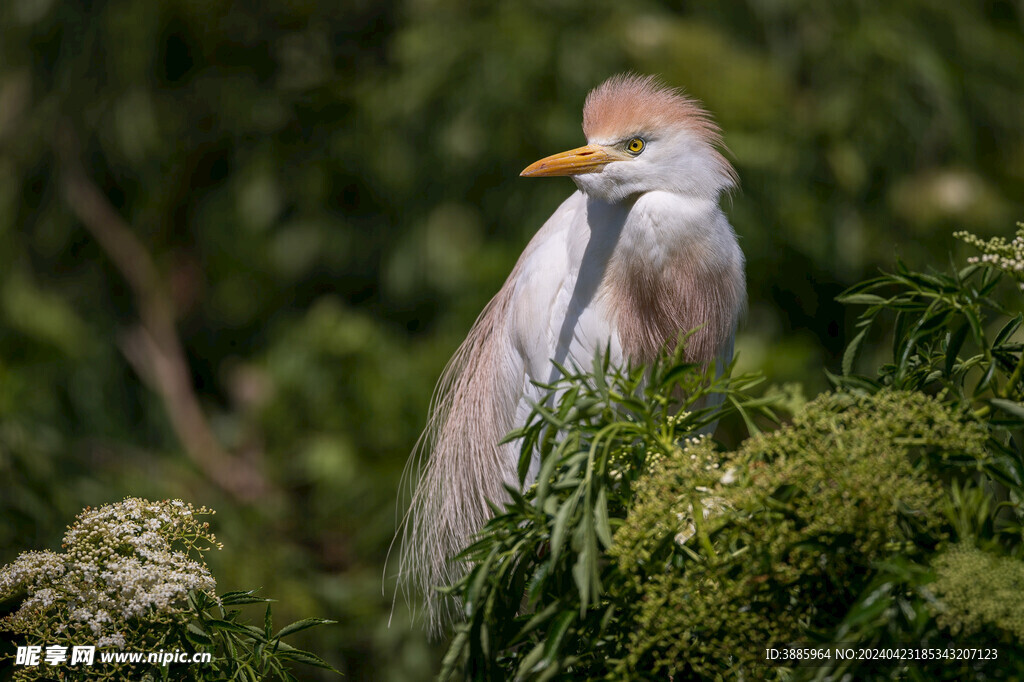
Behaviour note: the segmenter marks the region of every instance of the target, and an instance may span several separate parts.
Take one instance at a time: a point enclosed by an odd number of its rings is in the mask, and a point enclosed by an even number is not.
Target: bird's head
[[[714,199],[723,190],[736,185],[735,171],[718,150],[722,140],[719,129],[699,102],[674,89],[664,86],[654,77],[625,74],[612,77],[589,93],[583,110],[583,128],[588,145],[544,158],[527,167],[520,175],[527,177],[571,176],[579,188],[589,196],[612,202],[618,202],[651,191],[662,191]]]

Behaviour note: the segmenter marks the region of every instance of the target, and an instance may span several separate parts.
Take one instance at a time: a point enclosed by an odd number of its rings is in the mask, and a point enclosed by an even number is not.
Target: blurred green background
[[[832,299],[841,289],[902,257],[915,267],[948,262],[954,228],[1007,236],[1024,211],[1024,6],[1019,2],[739,0],[692,2],[394,0],[333,2],[308,0],[5,0],[0,5],[0,563],[27,549],[54,548],[78,509],[131,496],[181,498],[219,510],[213,527],[226,548],[209,557],[221,590],[256,588],[279,600],[277,618],[327,617],[340,624],[309,631],[299,644],[318,652],[356,681],[429,679],[438,658],[400,601],[389,629],[393,582],[381,578],[396,519],[399,475],[424,421],[433,383],[477,314],[500,285],[532,233],[573,188],[570,180],[522,180],[517,173],[536,158],[581,144],[580,113],[586,91],[619,70],[655,73],[704,101],[720,122],[743,185],[724,202],[748,258],[750,307],[737,343],[743,369],[762,369],[772,383],[800,381],[811,395],[825,387],[824,368],[837,368],[851,319]],[[173,414],[187,398],[169,389],[159,361],[177,357],[222,450],[268,484],[239,490],[196,464],[204,458]],[[125,268],[152,263],[148,295],[135,296]],[[182,351],[146,336],[172,317]],[[119,261],[111,255],[128,244],[143,247]],[[743,432],[727,424],[721,437],[735,442]],[[104,245],[97,230],[116,228]]]

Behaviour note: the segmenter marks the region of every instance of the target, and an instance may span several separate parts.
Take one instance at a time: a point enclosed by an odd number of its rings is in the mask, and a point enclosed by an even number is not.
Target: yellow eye
[[[643,150],[645,146],[645,142],[640,138],[632,138],[627,144],[627,150],[632,154],[638,154]]]

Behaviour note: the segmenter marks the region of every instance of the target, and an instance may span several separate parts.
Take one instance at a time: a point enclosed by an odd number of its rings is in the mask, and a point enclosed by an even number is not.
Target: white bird
[[[700,103],[650,77],[619,74],[588,93],[582,123],[588,145],[536,161],[520,174],[527,177],[571,176],[578,188],[551,216],[527,246],[501,289],[484,309],[442,375],[433,398],[428,425],[409,464],[420,474],[404,524],[399,581],[424,595],[430,630],[437,631],[449,618],[455,602],[439,597],[435,588],[455,581],[462,570],[450,560],[467,546],[491,514],[487,501],[504,502],[504,485],[517,486],[518,443],[498,444],[509,431],[524,424],[534,403],[545,395],[533,382],[550,382],[559,375],[553,363],[589,370],[596,350],[610,348],[612,364],[646,363],[677,342],[680,332],[698,328],[687,344],[688,359],[705,364],[717,359],[719,368],[731,359],[736,323],[745,302],[744,259],[733,230],[719,206],[719,195],[737,184],[735,171],[719,151],[721,133]],[[533,461],[528,481],[535,477],[539,462]]]

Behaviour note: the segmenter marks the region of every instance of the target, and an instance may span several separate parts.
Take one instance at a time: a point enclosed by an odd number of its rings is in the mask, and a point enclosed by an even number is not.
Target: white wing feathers
[[[404,473],[406,480],[418,480],[403,525],[400,558],[400,581],[406,590],[424,594],[429,629],[437,633],[454,614],[455,602],[438,594],[435,588],[455,582],[463,570],[450,559],[465,548],[491,515],[487,500],[500,503],[506,500],[505,485],[517,486],[518,444],[498,444],[512,429],[522,425],[530,410],[530,399],[537,399],[541,393],[530,382],[547,380],[557,332],[526,334],[523,330],[539,328],[536,314],[550,314],[552,323],[565,317],[564,288],[571,287],[569,257],[563,246],[567,224],[572,223],[582,204],[582,195],[575,194],[559,208],[529,244],[502,288],[485,308],[445,370],[435,390],[427,426]]]

